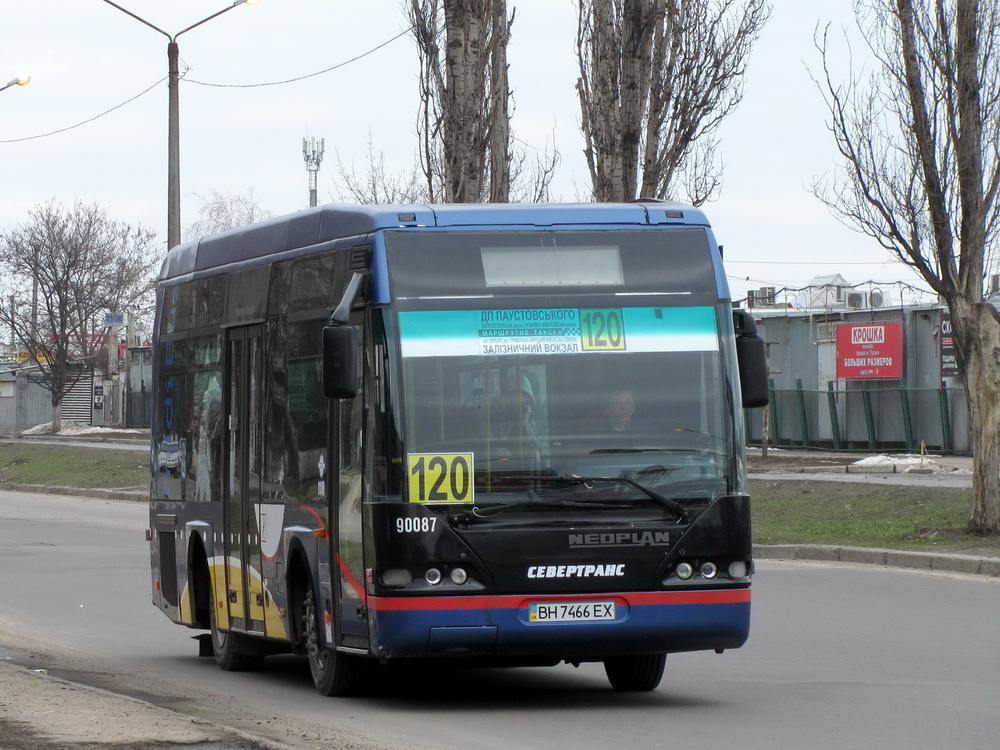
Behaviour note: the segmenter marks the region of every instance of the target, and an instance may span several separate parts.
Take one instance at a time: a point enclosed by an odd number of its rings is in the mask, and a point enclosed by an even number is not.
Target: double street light
[[[0,87],[0,92],[15,85],[20,86],[27,85],[30,81],[30,76],[20,76],[11,80],[5,84]]]
[[[168,58],[168,175],[167,216],[167,241],[168,249],[180,244],[180,160],[179,137],[179,103],[178,86],[180,77],[179,70],[179,51],[177,40],[179,36],[243,4],[254,5],[260,0],[234,0],[231,5],[172,35],[111,0],[103,1],[167,37],[169,41],[167,50]]]

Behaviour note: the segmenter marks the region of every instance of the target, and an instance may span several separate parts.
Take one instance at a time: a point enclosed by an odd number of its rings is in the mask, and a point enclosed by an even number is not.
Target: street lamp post
[[[30,76],[20,76],[11,80],[5,84],[0,87],[0,92],[15,85],[20,86],[27,85],[30,81]]]
[[[172,35],[114,2],[110,0],[103,1],[116,8],[168,38],[168,180],[167,203],[167,241],[168,249],[180,243],[181,226],[180,221],[180,159],[179,136],[179,48],[176,39],[183,34],[243,4],[254,5],[260,0],[233,0],[231,5]]]

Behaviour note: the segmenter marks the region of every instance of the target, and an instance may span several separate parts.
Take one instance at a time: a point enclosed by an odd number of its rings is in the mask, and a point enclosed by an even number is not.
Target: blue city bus
[[[172,621],[201,631],[202,652],[226,670],[254,670],[269,653],[305,655],[320,693],[350,695],[378,665],[433,659],[496,667],[601,661],[615,690],[651,690],[659,684],[669,652],[737,649],[748,637],[753,569],[742,411],[767,402],[763,347],[750,315],[732,306],[719,248],[703,212],[687,205],[649,201],[626,204],[548,205],[322,206],[182,245],[170,250],[159,277],[155,326],[150,525],[153,602]]]

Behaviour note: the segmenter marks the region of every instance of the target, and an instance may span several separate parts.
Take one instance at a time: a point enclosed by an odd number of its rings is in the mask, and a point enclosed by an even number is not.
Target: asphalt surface
[[[33,670],[17,665],[0,647],[0,750],[68,750],[72,748],[131,750],[164,750],[181,747],[202,750],[279,750],[282,746],[124,696],[52,677],[43,670]],[[963,456],[902,457],[867,457],[850,454],[792,451],[770,449],[765,458],[759,449],[749,451],[750,476],[770,479],[811,480],[849,481],[853,480],[945,486],[971,486],[971,458]],[[1000,576],[1000,558],[818,545],[763,545],[753,548],[756,559],[805,560],[869,564],[959,573]],[[18,486],[2,488],[109,499],[147,501],[143,491],[91,490]]]

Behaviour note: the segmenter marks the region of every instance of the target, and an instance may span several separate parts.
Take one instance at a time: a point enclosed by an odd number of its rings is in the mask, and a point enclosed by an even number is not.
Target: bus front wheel
[[[320,644],[319,633],[319,619],[313,587],[310,582],[307,586],[302,609],[302,629],[304,644],[312,677],[317,690],[321,694],[327,696],[345,696],[357,694],[361,683],[363,666],[358,658],[348,654],[339,653],[333,649],[324,647]]]
[[[654,690],[659,684],[664,671],[667,654],[651,654],[609,657],[604,660],[605,671],[612,686],[615,690],[633,692]]]
[[[265,654],[262,645],[243,635],[230,632],[223,632],[218,628],[216,620],[216,607],[214,603],[210,607],[210,618],[213,654],[217,664],[225,671],[253,671],[261,667]]]

